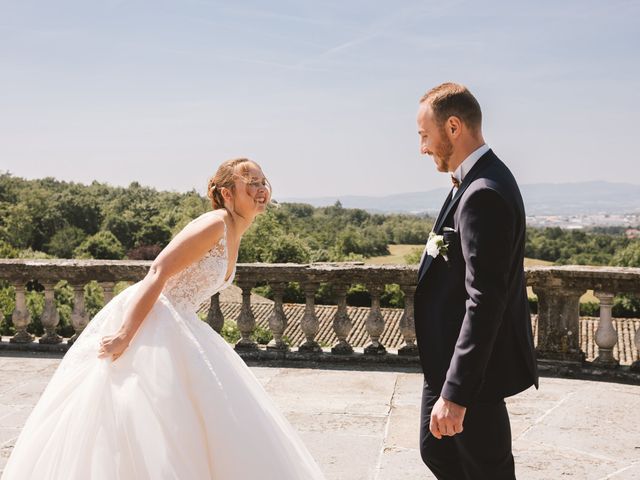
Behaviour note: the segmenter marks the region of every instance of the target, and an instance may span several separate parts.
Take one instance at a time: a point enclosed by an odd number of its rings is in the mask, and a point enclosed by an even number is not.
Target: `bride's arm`
[[[124,314],[123,321],[119,329],[115,334],[103,337],[98,354],[99,358],[111,356],[113,360],[117,359],[126,348],[155,303],[163,289],[168,279],[199,259],[216,244],[224,233],[224,226],[222,216],[212,215],[189,224],[174,237],[153,262],[149,271],[136,290]]]

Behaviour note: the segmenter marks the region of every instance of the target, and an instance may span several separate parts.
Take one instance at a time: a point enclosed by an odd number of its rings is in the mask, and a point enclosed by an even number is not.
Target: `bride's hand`
[[[100,347],[98,351],[98,358],[112,357],[110,358],[114,361],[120,357],[129,344],[129,339],[122,334],[116,333],[117,334],[104,336],[100,342]]]

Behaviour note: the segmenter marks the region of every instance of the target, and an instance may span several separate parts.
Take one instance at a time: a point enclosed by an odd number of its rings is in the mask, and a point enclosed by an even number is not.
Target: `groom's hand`
[[[463,431],[463,422],[466,411],[466,407],[464,407],[441,397],[439,397],[432,410],[430,420],[430,430],[434,437],[440,439],[444,436],[453,436]]]

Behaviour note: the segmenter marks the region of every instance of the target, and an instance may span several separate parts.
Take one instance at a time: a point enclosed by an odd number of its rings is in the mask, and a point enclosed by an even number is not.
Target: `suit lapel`
[[[435,224],[433,230],[438,235],[445,221],[449,214],[457,204],[461,197],[465,191],[482,170],[489,160],[495,157],[491,149],[490,149],[480,158],[469,172],[468,172],[453,198],[452,199],[450,194],[447,199],[451,198],[447,205],[446,201],[441,211]],[[423,256],[423,261],[419,268],[418,283],[419,284],[429,268],[435,257],[427,256]]]
[[[444,212],[451,201],[453,189],[451,189],[448,194],[441,208],[434,224],[434,227],[439,223],[442,217]],[[418,276],[420,279],[423,268],[425,268],[425,263],[428,262],[431,257],[427,257],[427,251],[426,244],[421,257],[418,270],[419,274]],[[436,231],[436,229],[432,227],[432,231]]]
[[[443,214],[452,199],[453,187],[449,192],[441,208],[434,224],[434,227],[440,222],[443,216]]]

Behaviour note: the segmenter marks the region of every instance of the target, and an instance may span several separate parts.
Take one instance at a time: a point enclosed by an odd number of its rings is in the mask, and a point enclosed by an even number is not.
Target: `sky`
[[[87,184],[94,180],[124,186],[133,181],[164,190],[205,192],[208,179],[224,159],[247,156],[260,163],[274,187],[274,198],[346,195],[382,195],[424,191],[449,185],[448,176],[436,172],[432,158],[419,155],[416,116],[419,97],[428,89],[447,80],[465,84],[482,104],[484,138],[514,173],[520,184],[601,180],[640,184],[640,158],[637,147],[640,97],[640,1],[547,0],[523,2],[502,1],[336,0],[274,0],[267,2],[185,0],[91,1],[0,0],[0,170],[25,178],[53,177]]]

